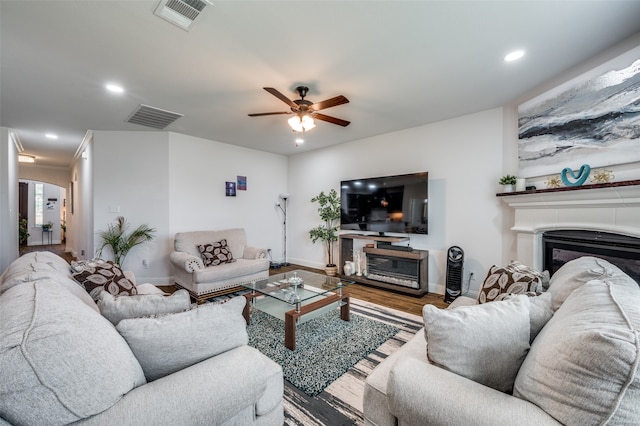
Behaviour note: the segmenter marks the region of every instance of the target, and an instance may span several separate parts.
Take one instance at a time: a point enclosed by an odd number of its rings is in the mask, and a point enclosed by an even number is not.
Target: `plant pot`
[[[332,277],[336,275],[337,273],[337,266],[335,265],[329,265],[325,266],[324,270],[327,276],[331,276]]]
[[[510,184],[507,184],[503,185],[503,192],[506,193],[513,192],[514,190],[514,185]]]

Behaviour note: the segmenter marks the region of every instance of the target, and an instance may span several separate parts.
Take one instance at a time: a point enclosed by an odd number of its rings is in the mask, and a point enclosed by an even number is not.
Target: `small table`
[[[302,270],[297,270],[271,276],[267,279],[249,283],[242,286],[252,291],[245,294],[247,301],[243,314],[247,323],[250,324],[250,306],[285,321],[285,346],[291,350],[295,350],[296,338],[296,326],[298,322],[310,319],[334,308],[340,307],[340,318],[345,321],[350,321],[350,307],[349,296],[341,294],[343,288],[355,282]]]

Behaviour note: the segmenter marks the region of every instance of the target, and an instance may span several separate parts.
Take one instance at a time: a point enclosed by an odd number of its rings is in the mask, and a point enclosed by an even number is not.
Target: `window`
[[[43,226],[44,197],[44,184],[40,183],[36,183],[35,186],[34,196],[35,204],[35,226]]]

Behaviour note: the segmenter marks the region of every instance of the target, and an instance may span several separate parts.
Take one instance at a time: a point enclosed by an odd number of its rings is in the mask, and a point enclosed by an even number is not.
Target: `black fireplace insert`
[[[640,285],[640,238],[625,235],[585,230],[556,230],[544,232],[543,237],[543,269],[548,270],[552,276],[564,263],[582,256],[593,256],[603,258],[621,269]]]

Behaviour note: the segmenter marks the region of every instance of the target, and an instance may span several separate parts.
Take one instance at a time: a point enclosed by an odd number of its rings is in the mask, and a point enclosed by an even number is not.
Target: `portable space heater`
[[[447,304],[453,302],[457,297],[461,295],[462,290],[463,270],[464,252],[459,246],[453,246],[448,249],[447,256],[446,290],[444,300]]]

